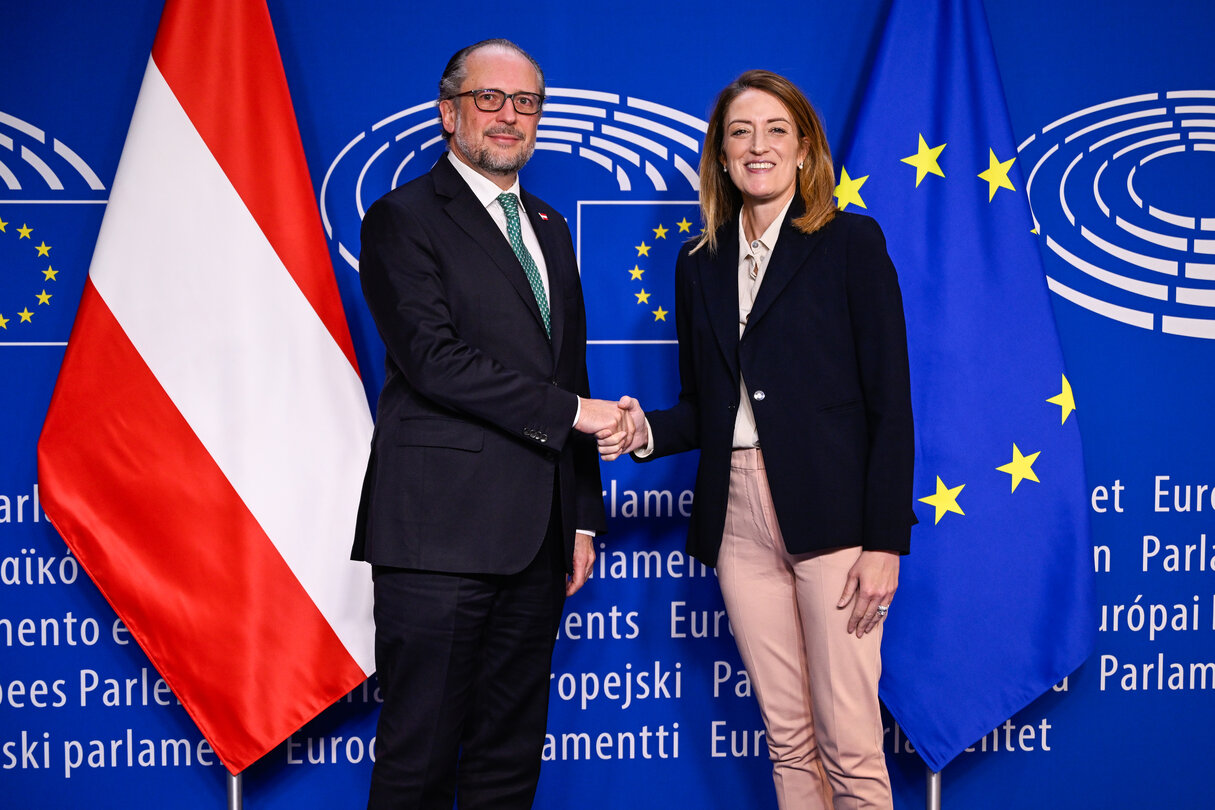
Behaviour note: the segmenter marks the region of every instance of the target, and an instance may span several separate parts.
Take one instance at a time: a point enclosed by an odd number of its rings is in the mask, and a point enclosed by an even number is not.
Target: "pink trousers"
[[[846,631],[851,608],[836,608],[849,570],[860,554],[859,546],[791,556],[786,549],[776,518],[760,449],[733,452],[728,510],[717,572],[732,628],[764,720],[778,803],[781,810],[856,810],[894,806],[882,747],[883,731],[877,692],[881,670],[880,649],[882,625],[859,639]]]

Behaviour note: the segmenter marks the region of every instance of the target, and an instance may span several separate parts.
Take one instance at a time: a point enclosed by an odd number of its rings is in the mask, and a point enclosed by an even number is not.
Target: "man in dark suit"
[[[519,187],[518,172],[532,154],[544,91],[543,73],[533,59],[508,40],[488,40],[460,51],[450,60],[440,83],[439,113],[450,150],[429,173],[387,194],[367,211],[362,230],[361,278],[364,294],[387,350],[386,371],[352,556],[374,565],[377,668],[383,697],[369,808],[451,808],[454,795],[461,810],[530,808],[537,784],[546,720],[552,649],[565,597],[581,588],[593,565],[592,537],[606,527],[594,433],[629,430],[616,403],[588,399],[584,306],[570,233],[562,215]]]

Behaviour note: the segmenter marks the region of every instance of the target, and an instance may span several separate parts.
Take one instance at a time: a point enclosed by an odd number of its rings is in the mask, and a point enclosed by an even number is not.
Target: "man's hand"
[[[572,565],[573,573],[567,576],[566,588],[565,592],[567,597],[572,595],[579,590],[591,574],[595,558],[592,536],[582,533],[577,533],[573,552]]]
[[[580,410],[575,427],[577,431],[599,437],[626,432],[631,440],[633,430],[631,421],[627,419],[622,406],[616,402],[586,398],[580,398]]]
[[[872,630],[885,616],[898,584],[899,555],[894,552],[874,550],[862,552],[848,573],[844,589],[837,607],[843,610],[851,600],[855,602],[846,628],[849,634],[855,633],[858,638]]]
[[[601,431],[597,434],[599,451],[603,461],[612,461],[620,456],[646,446],[649,440],[647,425],[644,412],[635,398],[624,396],[616,404],[627,422],[626,428],[615,432]]]

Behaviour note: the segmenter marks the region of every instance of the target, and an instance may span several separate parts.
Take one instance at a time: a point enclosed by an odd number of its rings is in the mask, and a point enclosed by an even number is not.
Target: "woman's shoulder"
[[[884,239],[882,230],[876,219],[868,215],[845,211],[837,211],[832,220],[824,227],[825,231],[838,233],[845,236],[851,237]]]
[[[679,250],[676,261],[676,267],[688,270],[702,266],[715,260],[722,250],[722,240],[720,230],[716,246],[712,245],[703,239],[701,234],[683,243]]]

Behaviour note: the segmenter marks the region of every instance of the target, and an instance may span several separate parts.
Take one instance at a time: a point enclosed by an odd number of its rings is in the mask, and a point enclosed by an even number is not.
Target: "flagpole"
[[[228,771],[226,780],[227,788],[227,810],[241,810],[242,806],[242,773],[233,774]]]
[[[927,810],[940,810],[941,806],[941,775],[939,771],[932,771],[930,767],[927,768],[926,799],[926,806]]]

